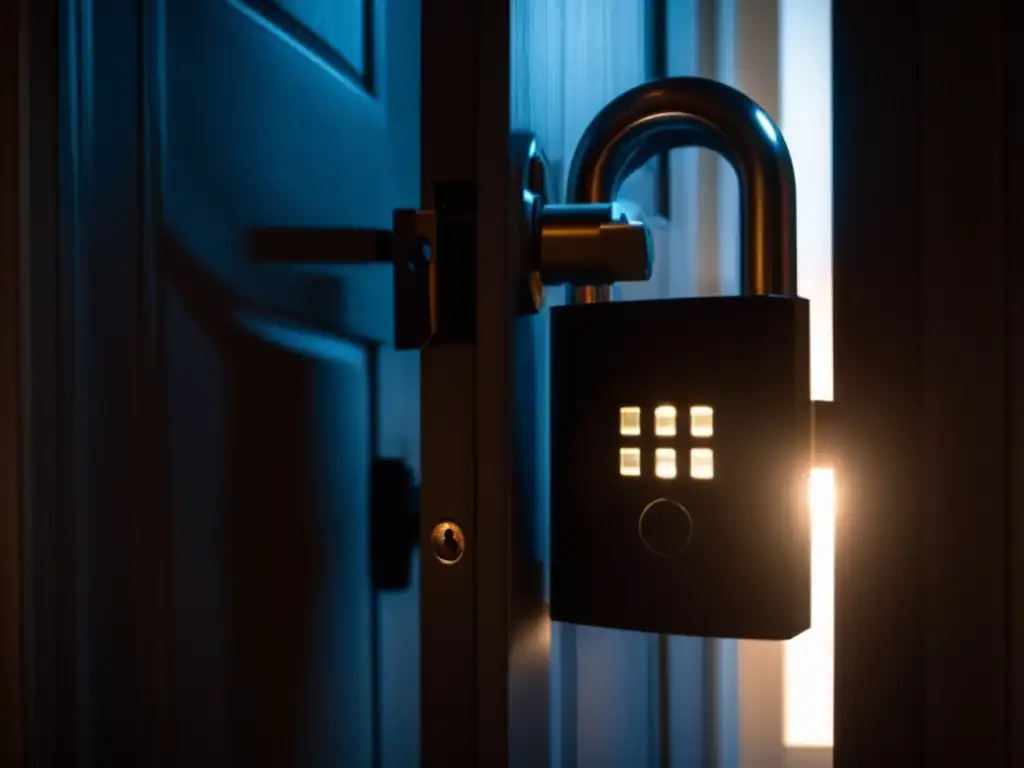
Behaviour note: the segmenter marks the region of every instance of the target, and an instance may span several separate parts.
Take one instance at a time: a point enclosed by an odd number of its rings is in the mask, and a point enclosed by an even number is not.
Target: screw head
[[[459,525],[451,521],[442,521],[432,528],[430,539],[432,549],[437,560],[444,565],[455,565],[462,557],[465,550],[465,540],[463,531]]]

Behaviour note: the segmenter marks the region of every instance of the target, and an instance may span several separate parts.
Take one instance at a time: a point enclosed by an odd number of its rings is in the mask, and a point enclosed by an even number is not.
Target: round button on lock
[[[680,554],[689,546],[692,536],[693,521],[689,511],[681,504],[668,498],[660,498],[649,503],[641,513],[638,522],[639,535],[645,546],[654,554],[664,557],[670,557]]]

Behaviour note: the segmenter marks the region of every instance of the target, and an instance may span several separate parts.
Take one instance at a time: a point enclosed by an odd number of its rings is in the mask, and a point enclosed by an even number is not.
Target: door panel
[[[286,241],[280,253],[254,260],[252,244],[262,227],[349,227],[389,229],[393,209],[418,204],[419,14],[414,0],[336,3],[209,0],[165,1],[153,53],[160,62],[161,164],[161,232],[169,446],[172,723],[179,764],[360,765],[412,765],[418,756],[418,698],[417,587],[392,595],[376,595],[369,581],[369,476],[374,456],[401,457],[418,470],[418,355],[393,351],[391,267],[378,264],[322,265],[369,255],[346,253],[314,255],[321,266],[297,265]]]

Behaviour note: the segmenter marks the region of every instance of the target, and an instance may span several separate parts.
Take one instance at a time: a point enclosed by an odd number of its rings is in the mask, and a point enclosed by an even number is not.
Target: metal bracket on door
[[[250,232],[250,253],[258,263],[320,266],[389,263],[393,266],[394,306],[394,347],[400,350],[420,349],[429,344],[471,343],[475,337],[476,279],[476,194],[473,185],[461,183],[444,183],[436,186],[433,210],[398,209],[393,212],[393,230],[333,228],[261,228]]]

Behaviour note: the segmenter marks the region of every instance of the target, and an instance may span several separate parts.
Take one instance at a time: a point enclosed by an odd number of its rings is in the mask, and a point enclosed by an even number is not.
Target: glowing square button
[[[641,472],[641,453],[639,448],[628,447],[624,447],[620,449],[620,457],[619,461],[620,467],[620,474],[623,476],[640,476]]]
[[[637,436],[641,434],[641,409],[636,406],[625,406],[620,408],[619,427],[620,435],[627,436]]]
[[[674,479],[677,475],[676,450],[669,448],[658,448],[655,452],[655,473],[657,477],[664,479]]]
[[[676,420],[677,412],[675,407],[671,405],[662,405],[655,408],[655,435],[661,437],[670,437],[676,435]]]
[[[690,407],[690,434],[694,437],[711,437],[714,432],[713,417],[714,413],[712,407],[704,405],[696,405]]]
[[[712,449],[708,448],[694,448],[690,450],[690,476],[695,479],[712,479],[714,476],[714,454]]]

